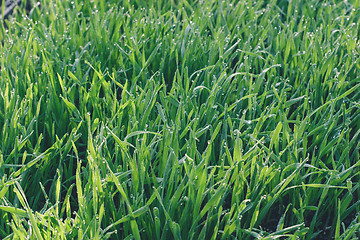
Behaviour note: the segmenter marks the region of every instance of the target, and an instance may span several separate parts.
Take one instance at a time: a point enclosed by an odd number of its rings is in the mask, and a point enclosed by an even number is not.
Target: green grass
[[[40,6],[33,0],[33,9],[27,13],[20,6],[0,29],[0,239],[313,239],[358,239],[360,235],[360,89],[360,1],[274,0],[270,1],[166,0],[82,1],[40,0]]]

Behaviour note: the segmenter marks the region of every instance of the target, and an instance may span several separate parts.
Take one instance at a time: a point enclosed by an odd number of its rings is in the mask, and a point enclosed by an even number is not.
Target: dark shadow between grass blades
[[[1,7],[5,10],[1,10],[0,19],[4,20],[5,19],[9,17],[13,12],[13,11],[16,6],[20,6],[22,2],[22,0],[6,0],[4,3],[3,0],[0,0],[0,2],[1,6],[6,5],[3,7],[5,8]],[[26,11],[29,11],[31,7],[30,1],[28,0],[26,0],[26,6],[25,4]]]

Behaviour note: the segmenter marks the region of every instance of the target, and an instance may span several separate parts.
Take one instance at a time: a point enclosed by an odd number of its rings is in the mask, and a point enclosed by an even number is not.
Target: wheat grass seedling
[[[39,0],[31,2],[32,9],[27,13],[22,5],[18,6],[0,27],[0,239],[333,239],[359,239],[360,181],[360,56],[359,41],[360,1],[273,0],[269,1],[166,0],[84,1]]]

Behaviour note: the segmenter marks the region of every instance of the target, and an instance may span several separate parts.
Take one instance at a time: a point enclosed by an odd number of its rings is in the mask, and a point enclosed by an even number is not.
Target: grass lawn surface
[[[41,0],[31,1],[32,9],[26,13],[24,0],[0,28],[0,239],[314,239],[359,239],[360,232],[360,1],[276,0],[241,1],[235,0],[90,0]]]

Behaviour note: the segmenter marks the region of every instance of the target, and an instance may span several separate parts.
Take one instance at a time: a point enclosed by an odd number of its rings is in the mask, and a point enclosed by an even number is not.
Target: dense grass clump
[[[0,28],[0,239],[287,239],[358,239],[360,235],[360,74],[359,47],[360,1],[275,0],[269,1],[167,0],[83,1],[42,0],[32,2],[32,10],[26,13],[20,5]]]

